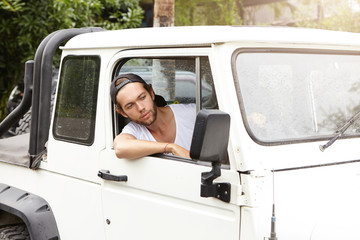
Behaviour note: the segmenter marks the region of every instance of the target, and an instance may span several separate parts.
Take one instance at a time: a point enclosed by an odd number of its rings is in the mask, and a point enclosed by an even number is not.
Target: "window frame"
[[[201,95],[199,97],[198,90],[201,94],[201,87],[200,71],[197,71],[196,66],[196,58],[205,57],[208,59],[212,77],[214,77],[213,72],[211,61],[211,48],[207,47],[196,47],[192,48],[170,48],[148,49],[137,49],[122,51],[118,52],[113,58],[111,62],[112,67],[111,67],[109,75],[109,81],[111,82],[116,72],[119,72],[119,65],[121,69],[121,66],[127,61],[134,58],[147,58],[158,59],[195,58],[195,72],[198,72],[199,78],[196,78],[196,99],[197,113],[200,108],[200,103],[197,98],[201,98]],[[155,154],[149,156],[153,157],[157,157],[170,160],[179,161],[192,164],[204,166],[210,166],[208,163],[175,156],[170,156],[163,154]],[[111,118],[112,126],[111,130],[112,132],[112,139],[115,138],[118,131],[118,125],[117,114],[115,109],[114,104],[111,103]],[[230,163],[225,163],[227,164],[222,164],[222,169],[230,169]],[[215,80],[213,79],[214,90],[217,97],[217,93],[215,85]],[[215,98],[218,104],[218,97]],[[110,97],[109,100],[111,102]]]

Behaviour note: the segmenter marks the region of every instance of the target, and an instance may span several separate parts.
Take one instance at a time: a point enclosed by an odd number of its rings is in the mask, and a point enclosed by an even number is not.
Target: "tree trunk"
[[[174,26],[175,5],[175,0],[154,0],[154,27],[167,27]]]
[[[152,85],[155,93],[164,97],[166,101],[175,101],[175,61],[172,59],[154,59],[153,62],[152,81]],[[174,26],[175,0],[154,0],[154,27],[169,27]]]

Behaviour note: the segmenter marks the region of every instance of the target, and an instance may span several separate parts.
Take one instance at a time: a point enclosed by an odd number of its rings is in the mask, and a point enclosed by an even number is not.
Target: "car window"
[[[122,59],[115,68],[113,75],[114,77],[126,73],[133,73],[142,77],[147,83],[152,85],[155,93],[163,97],[167,104],[173,104],[184,103],[182,104],[196,103],[196,98],[201,99],[198,104],[200,108],[217,109],[218,107],[209,61],[207,57],[188,57],[184,58],[140,58]],[[119,134],[128,121],[120,116],[116,116],[114,137]],[[197,86],[196,84],[197,74],[198,76],[201,88],[197,97]],[[196,63],[197,59],[200,66],[196,67]],[[199,68],[198,72],[195,71]]]
[[[236,77],[238,84],[239,100],[243,110],[244,121],[251,136],[260,142],[283,142],[300,141],[325,138],[333,134],[342,124],[359,110],[360,94],[360,56],[350,53],[328,52],[321,53],[311,52],[278,52],[239,52],[236,58]],[[356,121],[346,132],[344,136],[359,136],[360,121]]]
[[[156,94],[162,96],[168,104],[179,103],[196,103],[196,70],[195,57],[190,58],[165,58],[138,58],[128,59],[120,64],[115,72],[114,76],[126,73],[133,73],[142,77],[147,83],[151,84]],[[200,69],[199,73],[201,81],[201,108],[217,108],[216,94],[213,86],[213,82],[209,62],[207,57],[199,57],[200,61]]]
[[[68,56],[63,60],[56,104],[53,130],[53,134],[56,139],[61,140],[88,145],[92,144],[94,139],[95,123],[99,77],[100,65],[100,58],[97,56]]]
[[[120,60],[114,71],[113,77],[117,76],[121,74],[132,73],[139,75],[149,84],[153,87],[155,94],[163,97],[167,104],[185,104],[194,103],[198,105],[200,109],[218,109],[218,105],[209,61],[208,57],[203,57],[149,58],[133,58]],[[114,114],[115,118],[114,125],[114,137],[120,133],[129,120],[118,114]],[[222,165],[229,166],[228,158]]]

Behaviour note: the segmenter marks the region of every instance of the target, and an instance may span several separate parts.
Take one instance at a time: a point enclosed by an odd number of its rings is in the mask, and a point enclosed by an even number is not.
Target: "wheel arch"
[[[31,239],[42,240],[60,240],[60,238],[56,222],[54,215],[47,201],[41,197],[23,190],[4,184],[0,183],[0,222],[2,226],[6,223],[12,224],[21,221],[25,223],[31,238]]]

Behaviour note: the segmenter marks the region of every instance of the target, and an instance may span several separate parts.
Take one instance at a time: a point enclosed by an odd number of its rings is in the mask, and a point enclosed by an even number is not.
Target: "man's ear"
[[[125,113],[120,107],[116,106],[116,112],[126,118],[128,118],[128,117]]]

